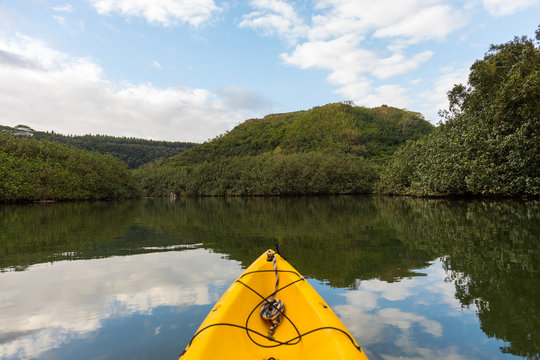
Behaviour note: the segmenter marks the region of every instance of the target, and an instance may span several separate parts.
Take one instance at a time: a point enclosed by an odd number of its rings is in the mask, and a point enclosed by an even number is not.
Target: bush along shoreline
[[[540,193],[540,26],[536,33],[536,45],[532,39],[522,37],[501,45],[492,45],[485,57],[472,65],[467,85],[456,85],[448,94],[450,105],[448,111],[443,112],[446,121],[431,134],[422,139],[409,142],[398,150],[382,170],[375,191],[382,194],[447,197],[505,197],[538,198]]]
[[[350,194],[371,193],[377,176],[375,167],[362,158],[351,155],[333,154],[318,152],[291,154],[271,154],[267,153],[255,156],[236,157],[215,161],[208,161],[197,164],[174,167],[161,167],[139,171],[135,174],[146,195],[158,197],[173,192],[178,195],[193,196],[262,196],[295,195]]]

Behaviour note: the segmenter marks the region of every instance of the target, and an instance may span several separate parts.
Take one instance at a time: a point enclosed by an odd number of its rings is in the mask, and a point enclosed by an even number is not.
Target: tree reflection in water
[[[0,267],[1,271],[23,270],[33,264],[71,259],[88,259],[166,251],[178,251],[195,246],[222,253],[246,266],[265,250],[279,241],[300,272],[309,277],[323,280],[332,287],[355,289],[364,281],[376,279],[389,284],[424,275],[422,270],[426,268],[436,259],[440,259],[448,281],[454,284],[456,297],[464,308],[474,305],[484,334],[503,340],[507,344],[501,351],[529,358],[538,358],[540,354],[540,276],[540,203],[536,201],[460,201],[362,196],[340,196],[336,197],[269,198],[179,198],[175,202],[159,199],[141,201],[6,205],[0,207]]]

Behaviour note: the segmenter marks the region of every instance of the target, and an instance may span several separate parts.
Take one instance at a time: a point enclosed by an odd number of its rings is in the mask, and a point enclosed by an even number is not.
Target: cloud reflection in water
[[[408,277],[398,282],[387,282],[376,279],[358,281],[357,290],[350,290],[342,293],[342,300],[332,307],[360,344],[364,347],[371,360],[382,359],[388,360],[399,359],[443,359],[450,360],[473,359],[487,359],[494,354],[483,353],[482,346],[497,340],[488,339],[478,326],[473,334],[460,333],[459,329],[464,329],[466,324],[477,323],[475,307],[463,308],[455,297],[454,283],[446,281],[448,274],[443,270],[441,261],[436,260],[427,268],[419,271],[427,276]],[[454,341],[456,337],[463,337],[462,341]],[[466,336],[473,336],[469,340]],[[448,342],[447,338],[454,338]]]
[[[0,273],[0,316],[2,323],[0,334],[0,358],[35,358],[44,352],[75,340],[87,337],[100,328],[107,319],[126,317],[135,314],[151,314],[154,309],[163,306],[176,307],[180,312],[188,310],[192,306],[213,304],[241,271],[240,263],[224,259],[222,255],[209,252],[201,248],[187,251],[154,253],[125,257],[114,257],[94,260],[66,261],[36,265],[23,272],[12,272]]]

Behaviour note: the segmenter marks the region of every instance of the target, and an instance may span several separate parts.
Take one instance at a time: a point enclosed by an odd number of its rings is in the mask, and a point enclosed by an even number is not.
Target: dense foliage
[[[315,152],[290,154],[275,154],[269,153],[253,156],[242,156],[226,158],[216,161],[207,161],[192,165],[176,166],[165,166],[149,169],[140,169],[136,174],[146,194],[150,196],[163,196],[171,192],[183,195],[209,195],[213,196],[234,195],[292,195],[368,193],[376,179],[375,167],[358,156]]]
[[[433,128],[420,114],[385,106],[370,109],[342,104],[331,104],[306,111],[269,115],[262,119],[247,120],[229,132],[211,141],[193,148],[167,160],[161,167],[138,170],[137,176],[146,194],[152,196],[163,196],[171,192],[187,195],[291,195],[370,193],[377,178],[377,163],[388,157],[401,144],[410,139],[416,139],[430,132]]]
[[[97,152],[103,154],[109,154],[126,163],[129,169],[135,169],[145,164],[170,157],[178,154],[196,145],[196,143],[159,141],[130,138],[99,135],[68,136],[52,132],[46,132],[36,131],[24,125],[20,125],[14,128],[0,125],[0,131],[4,130],[13,133],[24,136],[32,136],[36,139],[68,144],[80,149]]]
[[[467,86],[457,85],[448,93],[450,104],[449,110],[444,113],[447,121],[429,136],[415,142],[410,142],[397,151],[382,173],[378,191],[385,193],[437,196],[462,195],[504,196],[540,196],[540,50],[530,38],[522,37],[501,45],[492,45],[485,57],[472,65]],[[540,33],[536,37],[540,42]]]
[[[417,139],[432,131],[433,126],[418,113],[385,106],[371,109],[338,103],[313,108],[307,111],[268,115],[262,119],[250,119],[211,141],[184,152],[170,160],[176,163],[198,163],[219,158],[235,156],[258,155],[266,152],[287,153],[322,151],[355,155],[373,159],[383,159],[392,154],[398,146],[410,139]]]
[[[39,200],[112,199],[134,197],[140,195],[140,188],[126,168],[125,164],[109,155],[105,155],[83,151],[70,146],[26,137],[20,137],[4,132],[0,132],[0,201]]]

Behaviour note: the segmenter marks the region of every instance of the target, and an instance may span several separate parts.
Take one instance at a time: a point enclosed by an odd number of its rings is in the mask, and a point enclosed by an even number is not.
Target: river
[[[175,359],[181,353],[212,306],[241,272],[264,251],[280,243],[290,263],[300,271],[331,306],[371,359],[540,359],[540,202],[418,199],[371,196],[337,196],[333,197],[250,198],[208,198],[150,199],[130,201],[0,205],[0,359]]]

